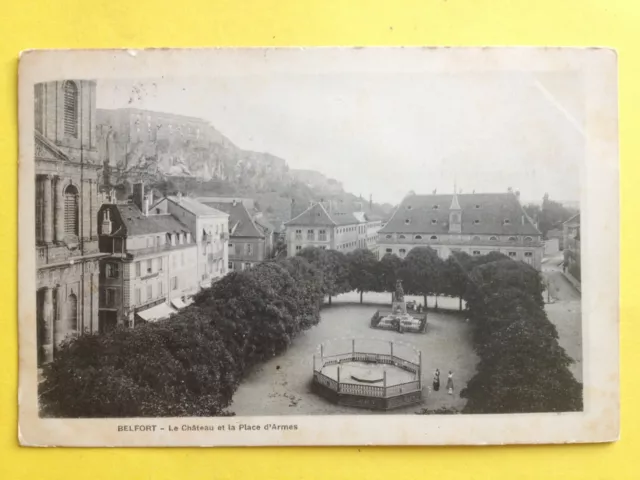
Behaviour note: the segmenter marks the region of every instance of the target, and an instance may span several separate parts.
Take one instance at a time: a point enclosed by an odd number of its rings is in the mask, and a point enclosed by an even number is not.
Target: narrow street
[[[566,350],[567,354],[576,361],[570,368],[577,381],[582,381],[583,376],[582,367],[582,330],[581,295],[562,273],[562,266],[563,256],[560,254],[550,258],[543,264],[542,271],[544,277],[548,284],[551,303],[547,303],[545,307],[549,320],[554,323],[558,331],[560,345]],[[545,292],[545,303],[548,296]]]

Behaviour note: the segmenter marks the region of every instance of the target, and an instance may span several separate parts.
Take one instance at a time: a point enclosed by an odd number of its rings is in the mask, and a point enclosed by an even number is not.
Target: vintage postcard
[[[480,445],[484,444],[614,442],[619,436],[618,299],[618,163],[617,56],[606,48],[247,48],[243,49],[192,49],[27,51],[21,55],[19,73],[20,184],[19,219],[20,443],[32,446]]]

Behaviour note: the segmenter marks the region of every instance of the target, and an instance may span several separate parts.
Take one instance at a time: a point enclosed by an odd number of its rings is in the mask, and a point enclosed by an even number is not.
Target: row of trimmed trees
[[[454,252],[445,260],[441,259],[436,251],[429,247],[414,247],[403,259],[389,253],[378,261],[375,255],[367,249],[359,249],[346,254],[333,250],[323,250],[308,246],[298,254],[320,270],[323,278],[323,293],[329,297],[329,304],[332,296],[355,290],[360,293],[360,300],[362,304],[364,292],[394,292],[397,280],[402,280],[405,294],[423,296],[425,307],[427,303],[427,296],[435,296],[436,308],[439,295],[460,298],[459,307],[462,311],[462,303],[467,287],[467,279],[473,268],[481,263],[506,258],[503,254],[493,253],[483,256],[471,256],[463,252]]]
[[[547,318],[542,297],[544,286],[539,272],[527,265],[507,259],[503,259],[476,266],[471,273],[465,295],[469,317],[472,324],[475,350],[480,358],[475,374],[460,395],[468,399],[463,413],[520,413],[581,411],[583,407],[582,384],[575,379],[569,368],[573,361],[558,343],[558,335],[555,325]]]
[[[42,414],[51,417],[151,417],[224,415],[241,380],[250,368],[286,350],[296,335],[318,322],[322,294],[320,273],[301,258],[290,258],[281,261],[264,263],[252,269],[230,274],[197,295],[193,304],[164,321],[140,325],[133,329],[120,329],[104,335],[86,334],[65,342],[56,353],[55,360],[44,368],[44,381],[40,384],[39,393]]]

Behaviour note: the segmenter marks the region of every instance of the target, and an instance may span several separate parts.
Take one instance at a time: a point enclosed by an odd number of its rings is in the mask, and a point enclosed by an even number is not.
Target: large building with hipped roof
[[[381,227],[381,219],[373,215],[361,211],[355,212],[332,212],[324,202],[313,203],[304,211],[284,224],[288,256],[294,256],[307,247],[313,247],[336,250],[345,253],[358,249],[368,249],[378,256],[378,247],[377,243],[378,231]]]
[[[419,246],[427,246],[436,250],[441,258],[447,258],[451,252],[458,251],[476,256],[498,251],[515,260],[520,260],[540,270],[543,253],[542,235],[532,220],[525,212],[520,202],[519,193],[510,190],[504,193],[439,194],[423,195],[410,194],[406,196],[384,227],[380,229],[378,241],[381,255],[394,254],[401,258],[405,257],[412,248]]]

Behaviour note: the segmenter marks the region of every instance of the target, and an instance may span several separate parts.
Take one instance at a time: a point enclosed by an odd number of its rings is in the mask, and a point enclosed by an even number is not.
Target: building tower
[[[36,246],[37,289],[36,294],[38,363],[50,362],[54,357],[56,348],[67,336],[89,331],[97,331],[98,314],[99,256],[97,226],[97,214],[99,206],[98,175],[101,166],[98,161],[95,114],[96,82],[83,80],[64,80],[37,84],[34,88],[34,129],[36,185],[35,201],[36,213],[35,230]]]
[[[461,232],[461,220],[462,210],[459,204],[456,185],[454,183],[454,192],[450,208],[449,219],[449,233],[460,234]]]

